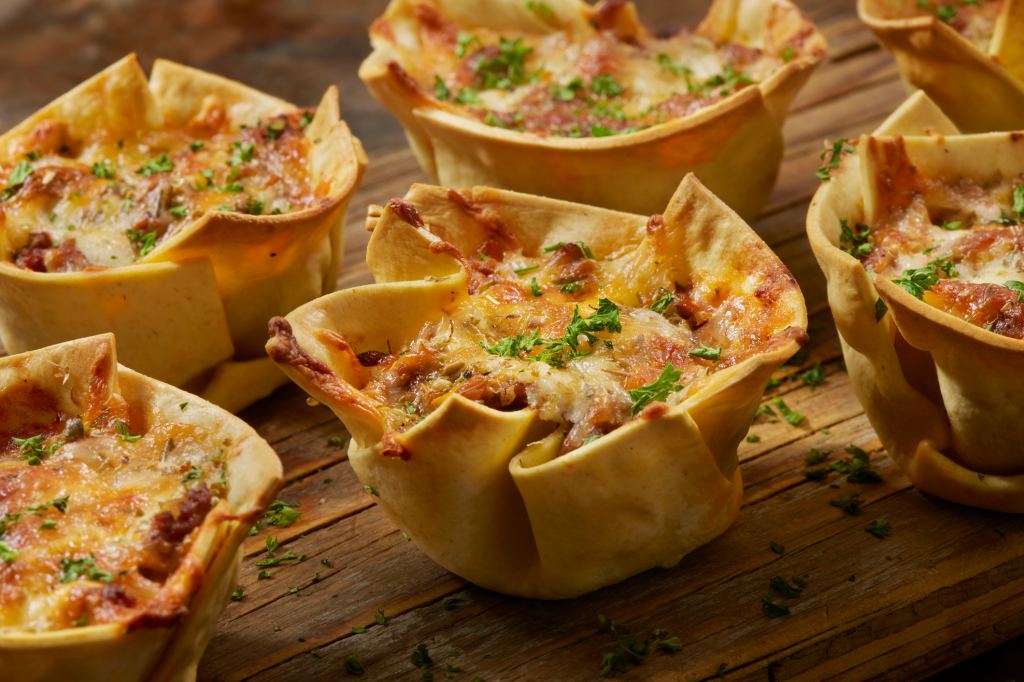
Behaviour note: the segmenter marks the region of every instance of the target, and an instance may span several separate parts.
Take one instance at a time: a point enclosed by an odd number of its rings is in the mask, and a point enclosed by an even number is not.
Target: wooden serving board
[[[617,639],[597,627],[599,614],[620,623],[618,631],[644,637],[659,628],[678,638],[680,651],[652,652],[621,676],[630,679],[907,679],[927,676],[1024,633],[1024,518],[970,510],[916,492],[883,452],[852,392],[841,362],[821,276],[804,236],[804,219],[823,140],[870,131],[906,96],[893,62],[855,18],[852,0],[806,0],[799,3],[829,37],[831,53],[799,98],[786,125],[787,151],[773,198],[755,227],[794,272],[803,289],[811,316],[809,353],[778,375],[793,377],[820,362],[824,381],[812,387],[795,377],[767,391],[766,405],[779,398],[806,417],[797,425],[759,417],[750,431],[760,439],[740,446],[746,497],[740,517],[728,532],[669,570],[654,570],[576,600],[549,603],[504,597],[473,586],[433,564],[386,519],[353,475],[339,438],[347,435],[328,409],[310,406],[298,388],[287,387],[242,413],[281,454],[288,479],[280,499],[299,504],[301,516],[291,527],[263,530],[247,542],[239,583],[245,595],[227,607],[198,673],[201,680],[344,680],[347,658],[359,657],[367,679],[420,679],[410,655],[421,644],[428,646],[434,679],[569,680],[597,678],[604,653],[616,649]],[[367,235],[362,229],[366,205],[404,194],[410,183],[425,179],[378,108],[356,106],[362,130],[380,130],[380,137],[364,136],[372,164],[349,215],[343,288],[371,281],[363,261]],[[350,101],[354,66],[364,50],[365,22],[380,10],[377,0],[369,10],[345,5],[337,22],[304,23],[300,17],[322,11],[295,6],[288,28],[312,41],[323,35],[344,36],[343,103]],[[834,472],[821,482],[805,478],[805,459],[811,448],[832,450],[835,461],[851,443],[869,451],[883,482],[857,485]],[[788,616],[768,618],[761,604],[773,577],[807,576],[801,597],[773,600],[791,610]],[[269,568],[271,578],[258,578],[267,535],[306,560]],[[693,15],[703,8],[677,10],[675,2],[640,2],[641,8],[657,16]],[[840,494],[860,493],[864,510],[852,516],[829,504]],[[263,18],[253,40],[273,44],[285,29]],[[252,83],[262,87],[259,64],[278,63],[269,47],[251,64]],[[864,529],[879,516],[891,521],[891,535],[880,540]],[[233,51],[246,39],[232,35],[202,49]],[[189,59],[183,45],[159,43],[167,56]],[[295,60],[316,58],[292,45],[284,55]],[[209,67],[199,55],[191,63]]]

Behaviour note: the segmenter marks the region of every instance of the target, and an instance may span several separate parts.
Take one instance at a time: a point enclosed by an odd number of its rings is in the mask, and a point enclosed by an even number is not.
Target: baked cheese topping
[[[578,137],[601,137],[632,132],[691,114],[765,79],[800,52],[798,42],[773,55],[756,47],[735,43],[718,44],[697,33],[684,33],[665,39],[644,37],[624,41],[598,24],[590,37],[575,37],[566,30],[540,34],[505,34],[486,29],[462,30],[456,22],[442,16],[428,3],[418,6],[418,29],[423,49],[411,63],[391,64],[421,89],[460,113],[496,127],[547,136]],[[543,3],[534,3],[542,14]]]
[[[984,184],[965,178],[926,178],[909,162],[901,139],[883,142],[884,175],[878,182],[881,203],[887,207],[877,224],[869,226],[845,220],[841,223],[840,247],[861,259],[866,267],[902,286],[905,290],[933,306],[996,333],[1013,338],[1024,338],[1024,177],[994,177]]]
[[[947,2],[924,0],[906,0],[908,16],[932,15],[949,25],[983,52],[988,50],[994,34],[996,25],[1004,0],[951,0]]]
[[[5,391],[0,418],[0,632],[45,631],[107,623],[123,623],[133,627],[169,625],[185,612],[188,596],[169,586],[177,572],[202,570],[185,559],[205,517],[226,493],[231,444],[219,435],[193,425],[162,420],[151,422],[116,394],[104,404],[90,406],[85,417],[60,413],[55,398],[38,387],[20,384]],[[187,402],[178,407],[186,413]]]
[[[389,433],[409,429],[455,393],[498,410],[536,409],[541,419],[565,430],[562,452],[568,452],[598,438],[634,418],[654,417],[692,393],[709,375],[792,338],[783,306],[776,304],[783,292],[795,284],[781,263],[737,281],[710,280],[675,283],[663,261],[665,228],[659,215],[651,219],[644,239],[607,254],[597,254],[583,242],[548,244],[538,253],[525,252],[515,237],[498,222],[485,223],[491,235],[472,253],[461,253],[452,245],[441,242],[446,251],[461,260],[470,278],[469,293],[444,310],[440,320],[426,325],[417,337],[400,348],[353,348],[365,372],[365,385],[357,387],[382,408]],[[403,456],[400,447],[392,453],[387,435],[383,454]]]
[[[65,272],[114,267],[133,263],[193,221],[214,210],[258,215],[290,213],[313,205],[318,191],[310,186],[307,158],[310,146],[302,131],[312,119],[312,112],[299,110],[241,127],[227,120],[223,107],[211,107],[182,129],[147,130],[127,139],[97,133],[86,139],[74,139],[65,123],[54,120],[42,121],[20,143],[21,155],[0,163],[0,178],[6,178],[0,196],[0,226],[8,236],[7,257],[20,267],[41,272]]]

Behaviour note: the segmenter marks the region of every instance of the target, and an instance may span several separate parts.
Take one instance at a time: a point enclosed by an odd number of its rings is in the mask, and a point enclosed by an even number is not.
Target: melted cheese
[[[769,54],[756,47],[736,43],[716,44],[702,35],[683,33],[667,39],[642,38],[635,42],[621,41],[610,32],[596,31],[589,37],[574,37],[567,31],[542,34],[503,34],[490,30],[461,31],[456,23],[427,12],[421,16],[421,42],[432,48],[401,64],[423,89],[459,112],[494,126],[545,135],[579,137],[611,135],[635,131],[691,113],[727,97],[742,88],[764,80],[795,54],[793,47],[781,54]]]
[[[0,165],[0,177],[6,177],[6,190],[0,203],[0,224],[8,237],[8,257],[24,268],[49,271],[72,271],[130,264],[203,215],[215,211],[267,214],[287,213],[311,206],[316,198],[308,176],[308,145],[301,128],[309,116],[300,111],[239,127],[224,120],[215,125],[191,125],[189,129],[141,131],[131,139],[114,139],[101,133],[84,140],[72,139],[65,125],[54,121],[44,121],[22,141],[23,155]]]
[[[117,395],[95,423],[82,425],[85,434],[75,439],[66,414],[42,427],[29,421],[19,433],[3,434],[0,464],[0,631],[41,631],[112,622],[131,623],[143,617],[173,617],[184,606],[181,595],[168,594],[165,586],[176,571],[185,569],[181,562],[192,542],[206,512],[226,491],[231,443],[194,425],[161,421],[147,425],[133,419]],[[158,530],[162,521],[185,522],[184,538],[170,540]],[[208,502],[187,521],[189,498]],[[18,440],[40,436],[37,449],[20,445]]]
[[[1017,224],[1022,217],[1013,210],[1015,193],[1024,192],[1024,178],[997,177],[983,184],[963,178],[926,178],[908,162],[895,162],[884,171],[895,186],[913,186],[913,192],[881,190],[882,201],[904,201],[896,206],[887,206],[886,218],[871,227],[870,252],[862,255],[864,264],[879,275],[899,283],[937,262],[951,264],[951,269],[936,269],[940,282],[919,292],[925,302],[973,323],[1008,336],[1021,337],[1024,333],[1024,304],[1006,288],[1008,282],[1024,280],[1024,226]],[[891,145],[890,153],[900,154],[898,145]]]
[[[476,290],[446,309],[440,321],[426,325],[419,335],[381,363],[369,368],[369,378],[362,390],[384,407],[389,431],[401,431],[413,426],[455,392],[500,410],[536,409],[541,419],[566,429],[565,451],[608,432],[636,416],[645,403],[634,399],[630,392],[655,383],[669,364],[681,373],[675,384],[683,387],[664,396],[667,404],[679,404],[710,374],[764,350],[774,339],[773,304],[759,299],[753,273],[749,282],[702,282],[678,288],[666,270],[655,266],[655,241],[649,237],[605,257],[589,258],[574,244],[534,256],[512,249],[494,259],[481,252],[463,259],[476,282]],[[603,298],[613,303],[621,330],[596,331],[592,340],[581,334],[577,339],[579,353],[544,358],[555,340],[564,340],[575,312],[585,319],[597,314]],[[514,352],[500,351],[502,342],[538,338]],[[721,356],[705,359],[690,352],[703,346],[715,349]],[[664,313],[650,309],[660,299]]]

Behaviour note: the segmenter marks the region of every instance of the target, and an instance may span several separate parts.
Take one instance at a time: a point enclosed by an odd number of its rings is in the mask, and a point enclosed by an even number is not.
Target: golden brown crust
[[[1024,126],[1024,52],[1021,48],[1023,3],[1019,0],[1004,0],[993,37],[985,50],[966,39],[952,26],[932,14],[921,14],[913,0],[858,0],[858,14],[888,50],[893,52],[902,73],[911,84],[924,90],[963,131],[969,133],[1020,129]]]
[[[361,146],[338,117],[337,90],[330,87],[303,133],[309,141],[308,172],[312,190],[323,194],[308,208],[284,215],[253,215],[213,211],[185,225],[131,266],[79,272],[38,273],[0,262],[0,340],[9,352],[18,352],[105,331],[117,333],[123,360],[151,376],[207,394],[235,410],[275,388],[282,380],[262,353],[263,331],[269,318],[333,288],[341,258],[341,232],[345,206],[367,163]],[[51,103],[0,137],[0,158],[5,163],[23,151],[23,141],[35,131],[48,130],[42,141],[37,133],[31,144],[83,139],[91,135],[132,135],[141,130],[161,130],[168,126],[207,125],[227,117],[233,125],[264,120],[295,110],[294,106],[234,82],[159,59],[148,82],[132,54]],[[12,246],[5,235],[0,235],[0,250],[9,255]],[[110,309],[111,300],[123,301],[117,310]]]
[[[361,65],[360,76],[374,95],[401,121],[423,169],[444,186],[490,185],[638,213],[651,213],[664,205],[686,172],[695,172],[707,186],[747,218],[755,215],[769,194],[782,152],[780,127],[789,103],[825,53],[825,40],[797,8],[783,0],[716,0],[697,32],[716,41],[743,40],[791,58],[758,86],[746,87],[699,110],[638,131],[609,137],[551,137],[503,129],[510,121],[489,125],[461,113],[458,105],[436,99],[400,64],[412,54],[449,53],[456,45],[450,31],[431,30],[424,19],[423,6],[465,27],[481,26],[536,36],[562,30],[575,41],[596,33],[592,22],[626,42],[643,41],[647,36],[631,3],[606,3],[596,8],[575,0],[545,3],[552,8],[548,18],[540,18],[516,0],[490,2],[484,15],[477,6],[450,0],[420,3],[409,0],[394,0],[370,29],[375,52]],[[417,51],[408,51],[409,40],[422,42]]]
[[[783,265],[740,219],[689,175],[662,217],[649,218],[489,188],[453,190],[420,185],[375,216],[367,258],[377,284],[332,294],[290,313],[291,339],[341,384],[373,403],[381,414],[371,421],[345,399],[334,398],[304,368],[311,363],[270,343],[267,348],[293,380],[334,410],[354,435],[349,458],[363,483],[372,487],[385,511],[436,561],[482,586],[513,594],[555,598],[577,595],[652,567],[674,565],[685,553],[723,532],[737,512],[741,484],[734,451],[746,432],[769,374],[805,339],[806,315],[798,286]],[[647,291],[662,276],[727,293],[739,280],[751,284],[747,295],[772,312],[748,325],[768,329],[765,344],[714,371],[705,371],[708,360],[685,358],[704,378],[693,383],[683,399],[642,405],[624,424],[613,401],[590,399],[580,422],[594,428],[584,431],[530,406],[531,379],[479,373],[421,342],[420,332],[474,296],[472,288],[486,279],[485,296],[501,307],[535,299],[528,286],[501,275],[514,259],[542,253],[547,246],[551,263],[578,272],[581,264],[617,253],[624,280],[597,281],[598,291],[645,308]],[[595,296],[551,287],[539,300],[551,308],[536,331],[546,337],[564,329],[572,310],[554,299]],[[440,400],[425,391],[404,407],[398,401],[415,378],[457,377]],[[639,387],[650,379],[645,359],[625,372],[624,386]],[[651,311],[642,311],[653,324],[670,325]],[[571,372],[522,363],[546,373]],[[637,511],[626,518],[615,512],[623,506]],[[410,220],[407,203],[415,207],[417,220]],[[339,345],[325,328],[347,340]],[[496,250],[496,240],[515,247]],[[396,430],[395,417],[410,422]]]
[[[53,572],[59,557],[89,558],[84,565],[110,569],[115,561],[132,559],[137,548],[128,538],[111,554],[85,536],[69,550],[58,538],[65,533],[90,532],[90,514],[98,514],[107,533],[126,520],[131,528],[140,524],[127,497],[102,483],[90,494],[86,448],[90,440],[109,434],[113,447],[133,448],[134,457],[97,469],[109,476],[146,458],[162,433],[175,433],[179,443],[188,442],[188,433],[212,433],[225,451],[216,498],[203,481],[186,490],[180,503],[152,516],[152,534],[141,533],[139,561],[152,561],[143,579],[129,561],[124,572],[63,576],[45,587],[45,600],[64,599],[67,605],[50,625],[38,621],[48,607],[46,601],[31,610],[13,612],[35,620],[31,623],[10,620],[11,611],[0,613],[0,666],[41,681],[63,679],[71,668],[80,680],[108,680],[110,660],[117,660],[123,679],[176,680],[193,675],[214,623],[234,583],[238,552],[249,526],[277,491],[281,478],[280,462],[269,446],[244,423],[203,400],[117,365],[112,335],[107,334],[0,359],[0,394],[20,393],[27,385],[48,398],[34,407],[58,416],[62,426],[80,417],[83,437],[65,428],[67,441],[34,466],[1,456],[7,484],[20,479],[22,484],[7,487],[0,506],[7,514],[59,489],[65,491],[60,514],[48,509],[56,524],[46,537],[25,533],[31,526],[16,523],[5,539],[19,554],[0,569],[0,594],[11,596],[2,586],[22,580],[17,600],[40,596],[30,582],[39,576],[19,574],[19,562],[36,562]],[[150,485],[143,493],[171,501],[184,494],[180,474],[152,467]],[[20,413],[18,434],[34,428],[30,413]],[[122,440],[115,419],[122,419],[135,440]],[[140,586],[160,586],[156,593],[140,592]],[[53,546],[52,563],[40,550]],[[60,619],[82,619],[73,627]]]
[[[849,155],[829,182],[821,185],[808,213],[808,235],[816,256],[827,277],[829,299],[843,344],[844,356],[860,402],[890,455],[921,490],[964,504],[1010,512],[1024,512],[1024,461],[1020,460],[1021,374],[1024,369],[1024,341],[1000,336],[919,300],[884,276],[872,277],[858,261],[839,248],[839,218],[858,219],[877,194],[876,177],[863,167],[865,155]],[[917,94],[889,119],[874,135],[910,135],[931,130],[943,136],[907,137],[899,143],[915,150],[915,162],[926,175],[944,165],[969,177],[1007,171],[1018,161],[1013,136],[961,136],[922,93]],[[879,201],[884,215],[888,199]],[[884,138],[876,144],[895,145]]]

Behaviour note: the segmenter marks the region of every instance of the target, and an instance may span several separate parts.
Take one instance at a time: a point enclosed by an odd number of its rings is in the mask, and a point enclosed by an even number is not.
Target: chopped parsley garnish
[[[883,516],[870,521],[864,530],[879,539],[883,539],[889,536],[891,532],[891,524],[888,519],[889,518]]]
[[[259,215],[263,214],[265,207],[265,201],[254,197],[249,199],[246,208],[247,212],[252,215]]]
[[[554,10],[547,3],[537,0],[528,0],[526,4],[526,8],[544,20],[554,16]]]
[[[616,135],[615,131],[600,124],[594,123],[590,129],[590,137],[604,137]]]
[[[944,230],[951,231],[955,231],[963,229],[963,225],[962,221],[956,220],[958,221],[951,221],[945,222],[940,226]]]
[[[0,200],[7,200],[17,192],[31,174],[33,170],[32,164],[24,160],[20,160],[8,176],[6,186],[2,194],[0,194]]]
[[[1018,294],[1018,302],[1024,302],[1024,282],[1017,280],[1009,280],[1004,283],[1004,287],[1005,286]]]
[[[869,227],[861,223],[856,223],[852,229],[847,219],[844,218],[840,220],[840,233],[839,242],[841,250],[859,259],[865,257],[871,253],[872,247],[870,241],[871,231]]]
[[[572,101],[577,95],[583,87],[583,83],[580,78],[574,77],[565,86],[556,84],[549,87],[549,91],[555,99],[563,101]]]
[[[115,172],[106,159],[93,164],[91,168],[92,174],[98,178],[103,179],[111,179],[115,178]]]
[[[745,439],[747,443],[756,443],[761,441],[761,437],[756,434],[748,434]]]
[[[202,477],[203,473],[202,469],[193,466],[190,470],[183,474],[181,480],[183,484],[187,484],[192,481],[198,480]]]
[[[328,437],[327,441],[328,445],[338,448],[344,447],[348,439],[344,436],[337,435]]]
[[[769,549],[774,553],[778,555],[782,555],[785,553],[785,549],[784,545],[774,541],[769,541]]]
[[[500,339],[494,344],[489,346],[481,341],[480,346],[490,354],[506,357],[521,357],[527,354],[536,346],[545,342],[539,336],[539,332],[535,330],[529,333],[512,337],[507,337]]]
[[[274,567],[290,561],[300,562],[305,559],[305,555],[298,555],[289,550],[280,555],[274,556],[255,562],[255,566],[262,568]]]
[[[468,87],[464,87],[457,92],[455,97],[455,101],[460,104],[467,105],[479,105],[482,103],[476,91],[472,88]]]
[[[154,159],[148,161],[136,170],[137,174],[148,176],[156,174],[169,172],[173,170],[174,164],[169,160],[168,155],[164,153]]]
[[[299,518],[301,514],[296,507],[299,507],[298,503],[293,504],[279,499],[271,503],[265,512],[263,517],[256,522],[250,531],[250,535],[254,535],[267,525],[283,528],[291,526]]]
[[[824,450],[816,448],[811,448],[807,456],[806,454],[804,461],[807,465],[811,466],[819,464],[827,460],[832,453],[832,450]]]
[[[845,493],[830,501],[830,505],[838,508],[848,515],[855,515],[860,513],[862,502],[859,493]]]
[[[62,583],[70,583],[84,576],[88,579],[108,583],[113,582],[113,574],[98,568],[95,564],[94,556],[90,555],[74,560],[65,558],[60,560],[60,572],[59,581]]]
[[[228,162],[229,166],[237,166],[250,161],[255,153],[255,145],[251,142],[242,143],[237,141],[233,144],[234,152]]]
[[[429,651],[426,645],[421,643],[414,650],[411,655],[410,660],[415,667],[425,670],[430,668],[433,664],[433,661],[429,654]]]
[[[848,145],[846,138],[840,138],[831,144],[831,148],[826,148],[822,153],[820,157],[824,164],[816,170],[816,176],[823,181],[829,181],[831,171],[838,168],[840,164],[842,153],[849,153],[855,151],[854,147]]]
[[[169,208],[168,211],[172,216],[179,219],[187,217],[188,213],[188,209],[183,205],[177,205]]]
[[[135,442],[141,439],[142,435],[135,435],[131,434],[127,425],[123,420],[115,420],[115,428],[120,439],[121,440],[127,442]]]
[[[660,314],[664,314],[676,297],[671,292],[666,292],[662,295],[651,304],[650,309],[655,312]]]
[[[152,231],[146,232],[139,230],[128,230],[127,235],[128,239],[139,247],[139,257],[144,257],[150,253],[155,248],[157,236],[157,231]]]
[[[780,597],[787,598],[796,598],[802,595],[803,587],[798,583],[793,585],[783,577],[778,575],[770,578],[769,587],[773,593]]]
[[[775,398],[773,403],[778,410],[783,419],[790,424],[795,426],[800,424],[805,420],[805,416],[801,413],[793,410],[784,402],[782,398]]]
[[[224,186],[224,191],[230,193],[240,193],[244,191],[244,188],[242,184],[238,182],[232,182]],[[226,210],[231,210],[230,207]]]
[[[66,514],[67,504],[69,500],[69,496],[62,496],[54,499],[46,503],[29,507],[28,506],[27,511],[36,514],[41,514],[50,508],[54,508],[62,514]]]
[[[305,128],[312,123],[314,116],[312,112],[308,111],[304,111],[301,117],[299,122],[300,128]]]
[[[27,438],[23,438],[12,437],[11,442],[18,447],[23,459],[31,466],[39,465],[44,458],[54,453],[57,449],[63,445],[62,441],[58,440],[48,446],[43,445],[44,436],[41,433]]]
[[[1019,221],[1024,215],[1024,186],[1020,185],[1015,185],[1013,189],[1013,202],[1012,209]]]
[[[740,85],[750,84],[754,81],[743,72],[734,70],[731,66],[725,66],[721,74],[714,75],[699,85],[690,84],[689,91],[704,94],[709,90],[720,86],[724,86],[717,92],[721,96],[726,96],[736,90]]]
[[[471,46],[480,44],[480,40],[475,36],[466,32],[460,31],[456,37],[456,42],[455,53],[457,57],[461,59],[466,55],[468,50]]]
[[[0,559],[9,564],[15,561],[19,555],[17,551],[4,542],[0,540]]]
[[[683,65],[673,63],[672,58],[667,54],[661,53],[657,55],[657,61],[662,70],[670,72],[678,76],[681,75],[687,75],[692,72],[689,68]]]
[[[383,608],[378,608],[375,613],[374,619],[376,624],[382,626],[388,624],[388,618],[385,616]]]
[[[345,658],[344,665],[346,673],[355,676],[359,676],[363,675],[365,671],[365,667],[358,656],[350,655]],[[353,628],[353,632],[355,632],[355,628]]]
[[[582,285],[578,282],[574,282],[576,281],[566,283],[560,286],[560,291],[567,293],[573,293],[580,289]]]
[[[581,351],[579,337],[583,336],[589,344],[594,344],[598,339],[596,331],[621,332],[621,324],[618,318],[618,307],[608,299],[601,298],[596,313],[588,318],[581,317],[577,305],[564,336],[558,339],[543,339],[536,330],[525,334],[503,338],[490,345],[480,341],[481,347],[490,354],[506,357],[524,358],[530,360],[544,362],[556,367],[563,367],[566,362],[587,354]],[[541,292],[535,278],[531,282],[531,288],[535,296],[539,296]],[[534,355],[528,355],[536,346],[543,346],[542,351]]]
[[[618,306],[606,298],[600,298],[597,311],[590,317],[584,318],[580,315],[578,304],[574,309],[573,316],[562,339],[544,340],[545,349],[530,358],[560,368],[568,361],[587,354],[579,349],[579,337],[583,336],[589,344],[594,344],[598,339],[596,332],[603,331],[617,333],[622,330],[618,315]]]
[[[795,52],[792,46],[787,46],[780,52],[780,57],[783,59],[784,63],[789,63],[795,56]]]
[[[670,654],[681,650],[682,646],[680,639],[661,628],[656,628],[647,636],[643,638],[625,631],[621,625],[602,615],[598,615],[598,630],[615,638],[616,644],[614,648],[602,652],[599,673],[601,677],[610,677],[618,673],[627,672],[631,667],[642,664],[653,650]]]
[[[202,141],[194,141],[190,143],[190,147],[191,151],[196,152],[200,151],[206,144]]]
[[[436,99],[443,101],[448,101],[451,96],[450,90],[440,75],[435,74],[434,81],[434,94]]]
[[[596,259],[591,249],[583,241],[570,242],[579,247],[579,248],[587,259]],[[559,242],[543,247],[543,253],[551,253],[566,245],[566,242]]]
[[[699,347],[689,350],[687,355],[711,361],[718,361],[721,357],[721,347],[711,347],[701,344]]]
[[[852,457],[832,462],[828,466],[833,470],[847,475],[847,481],[853,483],[873,483],[883,481],[881,475],[871,466],[869,454],[862,449],[854,445],[850,445],[845,449]]]
[[[591,91],[598,95],[610,98],[620,96],[624,90],[622,86],[617,82],[613,76],[606,74],[601,74],[593,78],[590,85]]]
[[[823,383],[824,379],[821,367],[821,362],[819,361],[814,366],[799,374],[799,377],[804,384],[810,387],[816,387]]]
[[[281,120],[276,120],[270,123],[269,123],[266,129],[266,137],[272,140],[277,140],[285,130],[287,126],[285,121]]]
[[[526,83],[528,79],[525,66],[526,58],[533,52],[533,48],[526,44],[521,37],[510,39],[499,37],[498,52],[494,57],[480,59],[475,65],[478,85],[484,89],[509,89],[514,85]]]
[[[675,369],[671,363],[667,363],[659,377],[651,383],[629,391],[629,395],[632,402],[630,414],[634,417],[649,404],[656,401],[662,402],[666,400],[671,393],[681,391],[684,387],[676,383],[681,376],[681,372]]]
[[[57,526],[57,521],[54,519],[47,519],[42,521],[40,525],[40,529],[45,530],[54,530]]]
[[[536,270],[543,266],[539,264],[535,264],[512,270],[517,275],[522,275]]]
[[[905,270],[901,277],[893,279],[892,282],[900,286],[909,293],[919,299],[923,299],[924,292],[929,290],[940,280],[940,272],[949,277],[955,277],[957,272],[950,256],[932,261],[922,268],[910,269]]]
[[[245,590],[243,586],[237,585],[235,589],[232,592],[230,596],[231,601],[237,602],[242,600],[245,594]]]
[[[536,278],[536,277],[531,278],[530,286],[531,292],[534,297],[540,297],[543,292]]]
[[[888,309],[887,305],[881,297],[877,298],[875,303],[874,310],[875,318],[876,322],[880,321],[885,315],[887,313]]]

